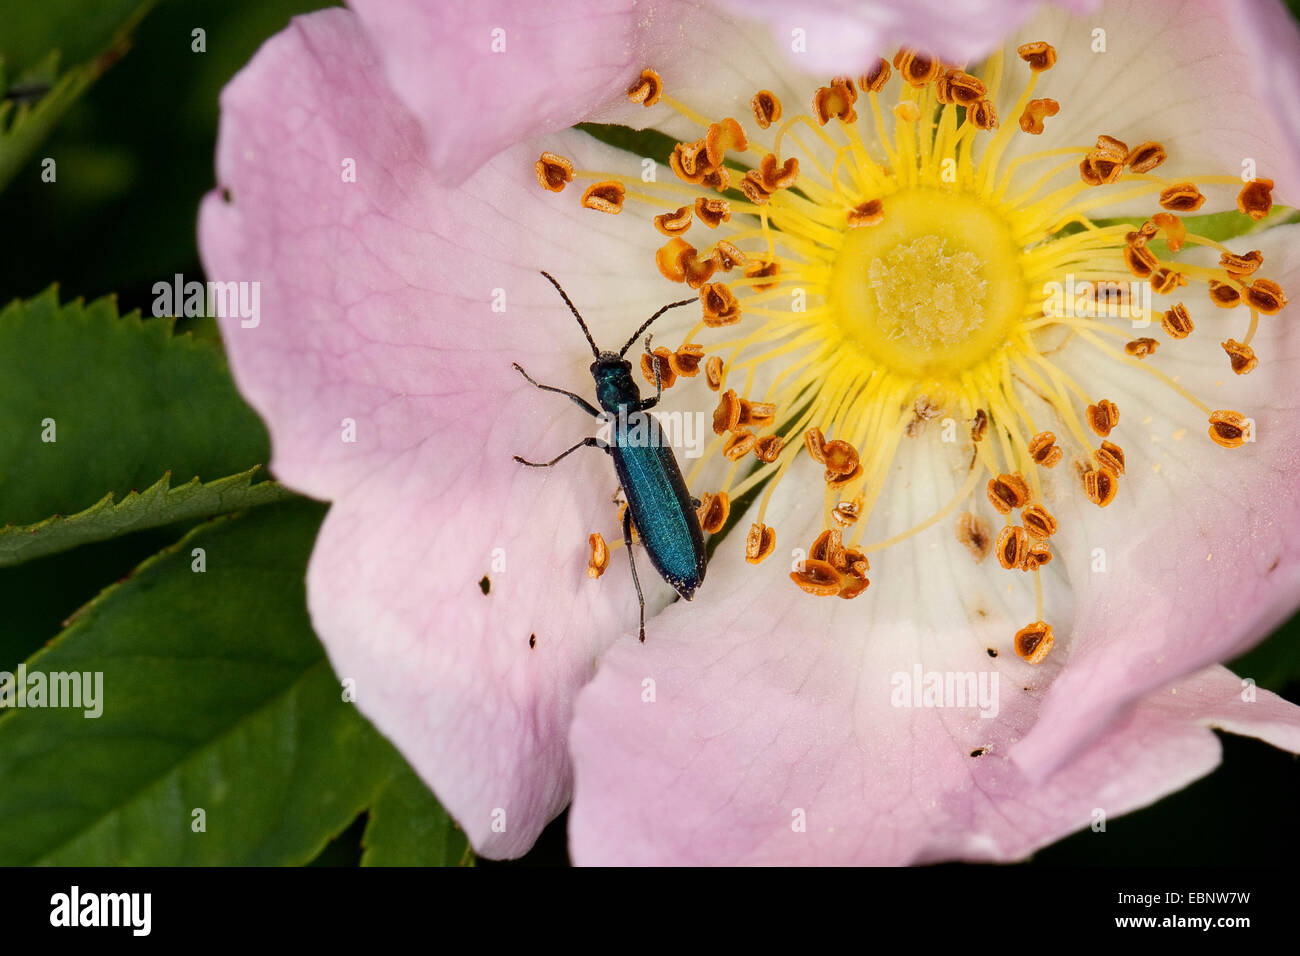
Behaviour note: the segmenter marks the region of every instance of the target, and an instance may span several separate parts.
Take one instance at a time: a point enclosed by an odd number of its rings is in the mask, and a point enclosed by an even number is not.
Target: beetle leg
[[[644,597],[637,573],[632,546],[630,509],[624,511],[622,522],[622,527],[626,549],[629,555],[629,561],[632,575],[638,598],[640,613],[640,621],[639,638],[641,642],[645,642],[645,608]]]
[[[512,367],[518,371],[528,382],[540,389],[564,395],[569,398],[593,417],[600,417],[600,412],[582,397],[570,391],[542,384],[533,379],[518,363],[512,363]]]
[[[658,361],[654,357],[651,347],[652,336],[648,334],[645,340],[645,351],[652,356],[651,364],[654,370],[655,376],[656,394],[653,399],[646,399],[637,403],[634,410],[639,411],[646,411],[656,406],[662,397],[662,384]]]
[[[568,449],[548,462],[541,463],[529,461],[519,456],[513,456],[514,460],[524,465],[532,467],[548,467],[552,466],[573,452],[584,447],[600,447],[608,452],[608,447],[604,445],[595,437],[588,437]]]

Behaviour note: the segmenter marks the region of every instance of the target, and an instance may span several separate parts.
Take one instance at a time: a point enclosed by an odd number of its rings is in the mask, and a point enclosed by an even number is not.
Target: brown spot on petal
[[[987,433],[988,427],[988,416],[985,410],[981,408],[976,410],[974,418],[971,422],[970,435],[973,442],[977,443],[983,440]]]
[[[970,512],[963,512],[958,518],[956,528],[957,539],[970,551],[977,564],[982,562],[992,550],[993,544],[991,529],[985,520]]]

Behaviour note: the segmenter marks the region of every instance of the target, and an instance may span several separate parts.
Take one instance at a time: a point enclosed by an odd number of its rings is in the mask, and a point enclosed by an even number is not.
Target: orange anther
[[[1271,193],[1275,183],[1269,179],[1255,179],[1245,185],[1240,192],[1237,198],[1237,207],[1243,213],[1258,221],[1264,218],[1272,208],[1272,198]]]
[[[695,215],[710,228],[716,228],[720,223],[729,221],[731,213],[729,203],[724,199],[715,199],[703,197],[699,197],[695,200],[694,207]]]
[[[1114,403],[1103,398],[1098,403],[1087,406],[1086,417],[1091,428],[1099,437],[1107,437],[1119,421],[1119,409]]]
[[[1039,41],[1022,45],[1017,48],[1017,55],[1027,63],[1033,72],[1042,72],[1049,69],[1055,64],[1057,56],[1055,48],[1046,42]]]
[[[746,544],[746,562],[753,564],[758,564],[773,552],[775,545],[775,534],[774,529],[760,522],[756,522],[751,527],[747,535]]]
[[[1153,141],[1146,141],[1134,147],[1127,155],[1124,163],[1135,173],[1146,173],[1162,164],[1167,159],[1167,154],[1164,148],[1160,143]]]
[[[625,186],[612,180],[591,185],[584,193],[581,202],[583,207],[609,214],[617,214],[621,212],[626,194]]]
[[[735,431],[739,425],[741,406],[735,391],[730,389],[720,396],[719,404],[713,415],[713,430],[719,435]]]
[[[1178,212],[1191,212],[1199,209],[1207,199],[1193,183],[1187,182],[1174,185],[1162,191],[1159,200],[1160,206],[1165,209]]]
[[[1059,104],[1056,100],[1048,98],[1030,100],[1019,118],[1019,125],[1022,131],[1035,135],[1043,134],[1045,118],[1057,115],[1060,108]]]
[[[782,113],[782,107],[780,101],[771,91],[761,90],[751,99],[751,107],[757,123],[761,129],[767,130],[772,123],[780,120]]]
[[[654,105],[658,100],[662,91],[662,82],[660,77],[653,69],[645,69],[627,91],[628,98],[631,102],[640,104],[646,107]]]
[[[1239,447],[1252,438],[1252,423],[1238,412],[1231,410],[1216,410],[1209,416],[1209,436],[1219,445],[1229,448]]]
[[[572,162],[566,158],[557,154],[549,152],[543,152],[540,158],[535,164],[535,170],[538,182],[543,188],[555,192],[559,192],[563,190],[566,184],[572,181],[574,168]]]
[[[681,206],[674,212],[657,215],[653,218],[654,226],[663,234],[670,237],[678,236],[686,232],[692,224],[691,206]]]
[[[718,123],[711,124],[705,136],[705,152],[711,168],[720,167],[728,150],[744,151],[747,147],[748,142],[742,127],[734,118],[728,117]]]
[[[592,533],[589,537],[590,556],[587,571],[588,576],[593,579],[599,578],[607,568],[609,561],[609,551],[601,533]]]
[[[1030,664],[1037,664],[1044,660],[1052,648],[1054,641],[1052,628],[1046,623],[1040,620],[1023,628],[1016,633],[1013,642],[1017,655]]]
[[[699,295],[703,311],[703,320],[706,326],[717,328],[735,324],[741,320],[741,310],[737,299],[729,287],[722,283],[705,283],[700,287]]]

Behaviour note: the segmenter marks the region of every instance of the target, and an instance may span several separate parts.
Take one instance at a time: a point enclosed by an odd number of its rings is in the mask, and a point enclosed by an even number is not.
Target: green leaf
[[[68,109],[102,72],[96,64],[73,68],[66,72],[46,91],[33,102],[24,97],[7,96],[0,101],[0,191],[4,188]]]
[[[111,492],[90,508],[69,517],[55,516],[33,525],[0,527],[0,567],[16,564],[81,545],[175,522],[197,519],[288,499],[294,494],[275,482],[250,483],[258,467],[245,472],[204,484],[197,478],[172,489],[169,472],[143,492],[132,492],[116,503]]]
[[[0,43],[0,153],[0,191],[88,87],[126,53],[129,34],[157,0],[104,0],[89,5],[82,0],[44,0],[40,3],[17,3],[0,0],[0,21],[4,26],[4,36]],[[59,62],[72,65],[60,75]]]
[[[102,673],[101,716],[92,719],[76,708],[14,708],[0,719],[0,864],[275,865],[305,863],[371,803],[399,766],[392,748],[346,701],[310,625],[305,605],[304,568],[325,507],[294,500],[206,523],[84,608],[51,646],[26,662],[27,673]],[[195,548],[204,548],[205,572],[193,571]],[[196,810],[203,810],[205,830],[195,832]]]
[[[141,319],[136,313],[119,318],[112,298],[59,305],[54,288],[28,301],[16,301],[0,310],[0,486],[0,524],[31,524],[53,515],[72,515],[98,503],[109,492],[119,499],[135,489],[149,488],[168,470],[174,483],[182,484],[194,478],[232,476],[269,460],[269,443],[263,425],[237,393],[216,343],[173,334],[173,319]]]
[[[363,839],[364,850],[361,861],[362,866],[456,866],[473,865],[474,858],[464,833],[454,822],[413,770],[403,762],[403,766],[393,776],[372,805]]]
[[[12,76],[24,79],[44,75],[50,52],[57,52],[63,63],[78,64],[86,62],[119,45],[127,33],[157,0],[30,0],[0,0],[0,22],[5,26],[0,38],[0,55]]]

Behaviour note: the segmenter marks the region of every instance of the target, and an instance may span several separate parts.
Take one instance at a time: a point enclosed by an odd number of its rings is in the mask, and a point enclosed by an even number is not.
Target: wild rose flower
[[[1226,4],[1159,10],[1117,4],[1080,23],[1043,16],[988,62],[970,69],[907,49],[840,79],[792,74],[759,29],[678,15],[665,34],[681,41],[630,84],[645,120],[680,139],[667,172],[573,132],[551,132],[482,162],[460,188],[440,187],[426,129],[393,94],[371,41],[349,12],[313,14],[270,42],[224,93],[217,191],[204,202],[199,233],[210,276],[263,281],[262,327],[224,326],[238,383],[270,425],[280,479],[333,503],[308,572],[312,616],[340,676],[357,679],[360,707],[397,743],[487,856],[519,854],[569,797],[568,722],[582,685],[571,742],[577,769],[570,838],[577,862],[909,862],[948,858],[1015,859],[1066,833],[1174,791],[1218,763],[1210,724],[1300,750],[1297,709],[1213,666],[1265,635],[1297,601],[1294,336],[1279,315],[1300,271],[1288,225],[1223,245],[1201,235],[1195,213],[1228,208],[1256,218],[1298,194],[1289,118],[1252,93],[1261,60],[1295,58],[1295,32],[1236,42],[1242,14]],[[726,530],[698,597],[654,616],[646,645],[634,640],[635,605],[624,561],[588,581],[587,533],[617,539],[611,470],[601,455],[573,456],[550,474],[517,469],[512,454],[547,459],[580,438],[590,423],[516,377],[512,360],[549,385],[590,392],[582,340],[538,268],[560,276],[601,344],[620,344],[638,321],[689,287],[702,303],[659,321],[645,379],[659,366],[669,411],[713,406],[714,435],[701,459],[683,461],[710,531]]]

